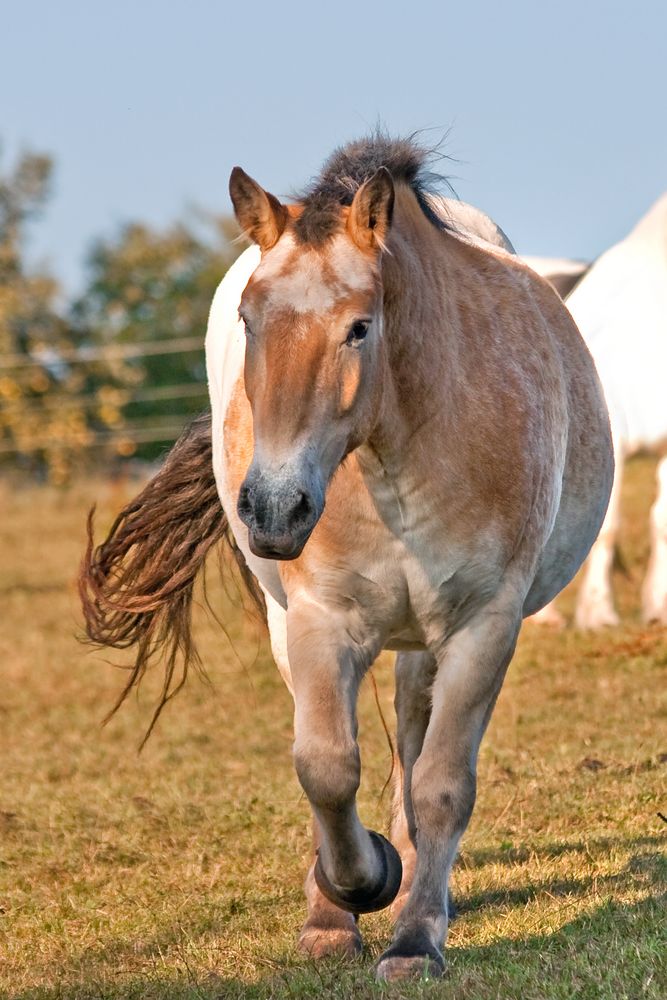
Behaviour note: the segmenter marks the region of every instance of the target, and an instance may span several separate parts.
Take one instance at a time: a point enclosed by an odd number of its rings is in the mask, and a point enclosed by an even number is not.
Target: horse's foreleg
[[[325,897],[317,884],[314,871],[315,861],[309,869],[304,886],[308,910],[307,918],[301,930],[298,941],[299,948],[314,959],[334,955],[352,957],[360,952],[363,944],[355,916],[348,911],[341,908]],[[313,820],[313,837],[316,860],[320,841],[320,837],[316,820]]]
[[[390,904],[398,891],[401,874],[400,858],[391,844],[378,834],[366,830],[357,816],[356,795],[360,780],[360,759],[357,741],[356,705],[359,685],[372,659],[371,652],[352,640],[345,623],[338,629],[332,620],[323,624],[321,610],[303,602],[289,607],[287,626],[288,651],[295,699],[295,729],[294,758],[297,775],[313,809],[321,839],[313,874],[318,887],[331,902],[354,913],[370,912]]]
[[[307,918],[300,932],[298,942],[299,948],[313,958],[319,958],[331,955],[353,956],[362,949],[362,941],[355,918],[351,913],[338,907],[323,895],[315,880],[313,863],[308,872],[304,886],[307,904]],[[293,697],[294,693],[291,670],[288,657],[286,631],[286,611],[265,591],[267,615],[273,657],[284,681]],[[320,845],[316,821],[313,819],[313,837],[315,853]]]
[[[598,536],[585,563],[584,576],[577,598],[575,616],[575,623],[578,628],[587,629],[594,629],[606,626],[618,625],[619,620],[614,605],[612,586],[612,572],[614,553],[620,514],[620,497],[623,472],[623,449],[616,438],[614,444],[615,469],[613,485],[606,514]]]
[[[397,922],[392,944],[379,961],[377,972],[379,978],[393,980],[425,974],[440,975],[445,967],[441,949],[447,932],[448,880],[460,838],[472,813],[476,790],[476,762],[479,745],[513,651],[520,624],[520,609],[504,608],[498,604],[478,616],[448,640],[440,655],[432,693],[432,709],[421,752],[413,768],[411,791],[417,836],[417,861],[412,886],[406,903]]]
[[[642,608],[644,620],[648,622],[656,621],[667,625],[667,455],[659,461],[657,472],[657,482],[658,490],[656,499],[651,511],[651,553],[649,565],[642,592]]]
[[[398,771],[396,778],[391,829],[391,841],[400,853],[403,867],[403,877],[399,894],[392,905],[392,916],[397,917],[405,905],[413,880],[416,861],[416,828],[411,795],[412,772],[414,765],[420,754],[429,720],[431,703],[431,689],[436,669],[436,660],[429,652],[401,652],[396,656],[395,675],[395,707],[397,722]]]

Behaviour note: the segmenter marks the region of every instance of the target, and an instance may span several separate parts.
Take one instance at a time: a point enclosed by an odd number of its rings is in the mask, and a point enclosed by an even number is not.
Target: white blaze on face
[[[270,283],[269,301],[272,308],[288,308],[298,313],[326,314],[334,308],[338,299],[351,292],[371,291],[373,286],[373,275],[368,261],[345,236],[339,235],[329,242],[323,252],[298,246],[293,236],[288,233],[269,251],[264,255],[255,275],[256,279]]]

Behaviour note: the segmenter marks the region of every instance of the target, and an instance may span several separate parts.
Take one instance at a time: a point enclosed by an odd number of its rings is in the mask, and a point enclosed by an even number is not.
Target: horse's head
[[[328,483],[344,457],[368,437],[376,421],[382,393],[382,292],[380,256],[391,220],[394,192],[391,176],[383,167],[359,188],[349,206],[328,205],[316,211],[283,205],[237,167],[231,174],[230,191],[239,224],[261,249],[262,257],[242,296],[239,312],[246,329],[245,385],[253,416],[254,455],[239,494],[238,513],[248,529],[250,546],[255,555],[288,560],[299,555],[323,511]]]

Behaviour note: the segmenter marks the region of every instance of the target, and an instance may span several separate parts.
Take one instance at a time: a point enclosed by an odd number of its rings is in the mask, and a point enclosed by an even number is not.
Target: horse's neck
[[[460,266],[456,259],[456,239],[442,234],[425,217],[412,193],[399,188],[388,251],[383,263],[384,303],[384,331],[386,358],[385,387],[380,417],[371,443],[376,451],[396,450],[404,455],[404,447],[425,424],[436,421],[441,425],[447,420],[445,408],[456,392],[456,384],[461,375],[460,326],[457,306],[452,292]]]

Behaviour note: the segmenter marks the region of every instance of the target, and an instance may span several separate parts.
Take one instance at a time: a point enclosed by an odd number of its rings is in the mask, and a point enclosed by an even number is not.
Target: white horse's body
[[[592,266],[565,301],[595,361],[606,396],[614,440],[616,468],[614,487],[605,521],[591,553],[577,603],[576,624],[589,628],[618,623],[611,587],[611,570],[619,517],[619,503],[624,459],[641,450],[657,451],[661,456],[657,474],[658,493],[651,515],[651,559],[643,590],[643,618],[667,623],[667,457],[663,454],[667,437],[667,193],[659,199],[626,237],[603,254]],[[572,273],[579,263],[527,257],[526,262],[544,276]],[[549,607],[539,614],[549,619]]]

